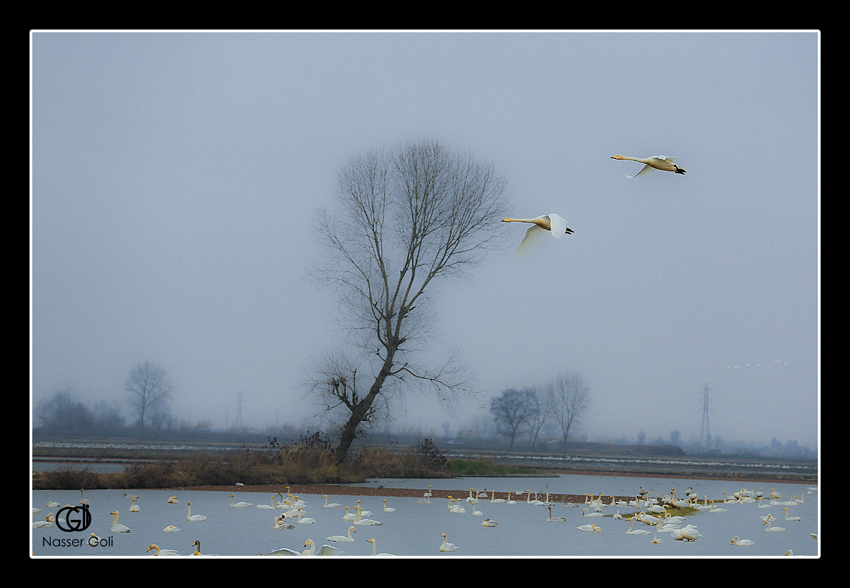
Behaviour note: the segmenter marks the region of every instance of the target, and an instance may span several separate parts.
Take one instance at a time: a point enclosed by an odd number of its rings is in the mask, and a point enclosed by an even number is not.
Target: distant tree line
[[[490,402],[490,412],[495,422],[497,434],[508,438],[512,449],[517,440],[525,438],[530,446],[536,446],[541,432],[546,428],[558,430],[564,449],[570,436],[589,404],[590,391],[580,374],[567,371],[559,374],[551,381],[542,386],[536,384],[521,390],[507,388],[498,396],[492,398]]]
[[[34,415],[40,422],[40,431],[49,434],[84,435],[103,435],[114,434],[128,428],[126,421],[116,401],[98,401],[91,407],[83,403],[72,390],[67,389],[56,392],[50,397],[39,402],[34,408]],[[139,364],[131,370],[125,382],[125,389],[128,406],[133,419],[131,428],[139,430],[166,430],[173,427],[174,420],[170,413],[168,402],[174,389],[164,369],[148,361]]]

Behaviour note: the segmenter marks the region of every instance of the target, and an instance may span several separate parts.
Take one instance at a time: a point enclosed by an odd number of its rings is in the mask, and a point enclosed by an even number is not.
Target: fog
[[[258,427],[309,422],[303,394],[307,367],[340,339],[338,302],[306,277],[323,254],[312,232],[316,208],[333,205],[337,174],[351,157],[411,140],[432,139],[493,165],[506,180],[515,218],[558,213],[576,233],[543,242],[521,262],[513,257],[527,227],[505,223],[509,242],[463,279],[439,283],[433,308],[438,336],[425,347],[430,358],[455,345],[482,391],[449,415],[433,400],[414,395],[392,426],[453,431],[488,412],[479,408],[504,389],[544,384],[565,370],[581,373],[593,399],[578,429],[589,439],[667,436],[676,428],[685,440],[700,433],[704,385],[710,387],[710,432],[727,440],[818,443],[820,398],[820,36],[818,32],[314,32],[220,33],[34,31],[31,35],[31,403],[68,388],[87,403],[108,399],[127,409],[124,381],[135,366],[148,360],[165,369],[174,386],[170,411],[179,420],[233,426],[242,392],[242,423]],[[617,154],[638,157],[666,154],[688,171],[631,178],[642,164],[610,159]]]

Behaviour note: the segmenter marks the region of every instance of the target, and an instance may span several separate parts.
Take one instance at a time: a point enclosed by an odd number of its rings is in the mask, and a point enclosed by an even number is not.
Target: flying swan
[[[645,158],[638,158],[616,155],[610,158],[617,160],[630,160],[645,164],[645,165],[638,173],[633,176],[626,177],[633,178],[650,174],[658,170],[674,172],[678,174],[685,174],[686,170],[674,164],[676,157],[668,157],[664,155],[658,155]]]
[[[573,230],[567,227],[565,219],[556,214],[548,214],[529,219],[509,218],[505,218],[500,222],[518,222],[531,223],[532,225],[527,231],[525,237],[521,243],[515,257],[521,259],[536,247],[539,242],[548,235],[550,235],[559,240],[563,234],[574,234]]]

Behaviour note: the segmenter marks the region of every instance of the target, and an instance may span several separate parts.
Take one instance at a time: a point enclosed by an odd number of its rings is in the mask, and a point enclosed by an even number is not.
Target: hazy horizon
[[[425,357],[438,358],[455,346],[483,392],[449,415],[431,398],[414,395],[392,426],[454,431],[489,411],[479,408],[505,389],[547,384],[562,370],[581,373],[592,401],[575,435],[596,439],[668,438],[677,429],[685,440],[700,434],[704,386],[711,388],[710,432],[730,442],[795,441],[808,448],[818,447],[820,412],[820,36],[818,31],[756,32],[189,32],[33,32],[31,37],[31,405],[67,387],[89,406],[102,399],[120,405],[129,422],[124,382],[133,367],[148,360],[165,369],[175,388],[170,410],[178,421],[233,425],[241,391],[244,426],[308,423],[302,397],[307,368],[340,338],[338,301],[304,277],[323,253],[312,234],[315,210],[332,204],[338,173],[351,157],[411,140],[432,139],[490,164],[506,179],[515,217],[561,214],[575,232],[558,241],[548,238],[521,262],[513,258],[526,227],[506,223],[507,243],[464,278],[435,285],[436,338],[427,343]],[[642,165],[610,157],[674,155],[688,174],[661,172],[630,179]]]

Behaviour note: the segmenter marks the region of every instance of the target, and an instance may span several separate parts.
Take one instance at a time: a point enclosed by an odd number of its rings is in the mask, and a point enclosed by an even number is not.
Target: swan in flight
[[[250,503],[244,502],[240,502],[236,503],[235,500],[235,494],[232,494],[228,496],[234,499],[233,500],[230,506],[233,507],[247,508],[252,506],[252,504]]]
[[[383,499],[383,512],[395,512],[396,509],[392,507],[389,507],[385,504],[387,503],[387,499]]]
[[[373,544],[372,545],[372,556],[396,556],[393,554],[387,553],[385,552],[377,553],[376,548],[376,542],[374,538],[371,538],[366,541]]]
[[[566,518],[562,517],[552,517],[551,506],[548,506],[549,516],[547,520],[547,522],[566,522]]]
[[[131,512],[140,512],[140,509],[138,505],[136,505],[136,501],[139,497],[133,497],[131,506],[129,510]]]
[[[737,536],[736,536],[731,540],[731,545],[749,546],[754,545],[754,541],[745,539],[741,539]]]
[[[457,550],[457,546],[452,543],[449,543],[447,539],[447,534],[442,532],[443,542],[439,549],[440,552],[452,552]]]
[[[113,524],[111,528],[112,532],[119,533],[130,533],[131,529],[122,524],[118,523],[119,514],[116,510],[110,513],[114,518]]]
[[[204,515],[197,515],[199,514],[193,515],[191,513],[191,502],[187,502],[188,510],[187,521],[204,521],[207,517]]]
[[[356,533],[356,530],[354,526],[350,526],[348,530],[348,536],[339,535],[326,537],[328,541],[337,542],[354,542],[354,538],[352,537],[352,533]]]
[[[175,556],[179,553],[175,550],[165,549],[161,549],[155,544],[151,544],[146,551],[147,552],[155,549],[155,553],[151,556]]]
[[[304,545],[307,549],[301,552],[303,556],[332,556],[342,554],[343,551],[335,547],[325,544],[318,548],[312,539],[307,539]]]
[[[516,259],[521,259],[536,247],[539,242],[548,235],[550,235],[559,240],[563,234],[574,234],[573,230],[567,227],[566,220],[556,214],[548,214],[529,219],[505,218],[500,222],[518,222],[531,223],[532,225],[527,231],[525,237],[521,243],[516,254]]]
[[[788,513],[788,509],[787,507],[782,509],[786,512],[786,515],[785,520],[788,521],[801,521],[801,518],[796,516],[791,516],[789,517]]]
[[[337,503],[328,503],[328,495],[323,495],[325,502],[323,506],[325,508],[341,508],[342,506],[341,504]]]
[[[498,526],[498,522],[494,521],[490,519],[485,519],[482,523],[483,528],[484,527],[494,527]]]
[[[678,174],[685,174],[686,170],[674,164],[676,157],[668,157],[664,155],[658,155],[645,158],[638,158],[616,155],[610,158],[617,160],[630,160],[645,164],[645,165],[638,173],[633,176],[626,177],[633,178],[650,174],[658,170],[674,172]]]
[[[577,529],[583,532],[600,532],[601,530],[602,529],[594,524],[589,524],[587,525],[582,525],[577,527]]]

